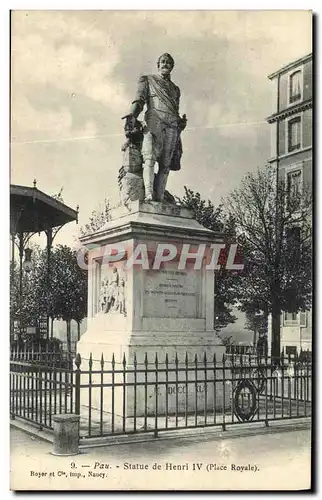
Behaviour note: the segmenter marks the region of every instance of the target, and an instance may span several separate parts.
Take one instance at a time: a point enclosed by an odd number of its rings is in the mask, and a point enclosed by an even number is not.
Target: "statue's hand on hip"
[[[187,119],[185,114],[180,118],[179,123],[179,127],[182,132],[186,127],[187,123]]]

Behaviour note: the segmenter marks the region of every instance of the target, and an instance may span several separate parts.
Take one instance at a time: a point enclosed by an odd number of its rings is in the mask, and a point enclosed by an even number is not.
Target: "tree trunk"
[[[257,334],[256,328],[255,330],[254,328],[253,335],[253,344],[254,348],[256,348]]]
[[[78,321],[77,322],[77,330],[78,342],[80,339],[80,323],[82,322]]]
[[[68,353],[71,353],[71,320],[66,320],[66,335],[67,347]]]
[[[53,331],[54,319],[55,318],[51,317],[51,325],[50,338],[53,339]]]
[[[272,337],[271,352],[272,358],[274,358],[278,363],[280,358],[281,350],[280,334],[281,322],[280,320],[281,310],[278,304],[273,304],[272,311]]]

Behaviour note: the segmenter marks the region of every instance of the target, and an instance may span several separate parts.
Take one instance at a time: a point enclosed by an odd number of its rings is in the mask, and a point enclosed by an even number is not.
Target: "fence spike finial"
[[[102,370],[104,366],[104,357],[102,352],[101,357],[101,364],[100,362],[101,365]]]
[[[158,360],[157,351],[155,354],[155,365],[158,366]]]
[[[90,352],[89,363],[89,370],[92,370],[93,362],[92,356],[92,352]]]
[[[168,365],[168,354],[166,351],[165,358],[165,364],[167,368]]]
[[[178,361],[179,363],[178,356],[177,352],[176,351],[175,358],[175,363],[177,367],[178,365]]]
[[[137,359],[136,352],[134,352],[133,361],[133,363],[136,370],[137,364]]]
[[[207,356],[205,350],[204,353],[204,365],[207,365]]]
[[[114,371],[115,365],[115,356],[113,351],[112,358],[112,363],[111,361],[112,365],[112,367]]]
[[[186,350],[185,357],[185,365],[188,366],[188,354]]]
[[[78,370],[80,368],[81,362],[81,357],[79,353],[77,353],[75,360],[75,364]]]
[[[145,352],[145,358],[144,363],[147,368],[148,365],[148,359],[147,352]]]
[[[126,365],[126,361],[125,352],[123,354],[123,358],[122,363],[125,370]]]

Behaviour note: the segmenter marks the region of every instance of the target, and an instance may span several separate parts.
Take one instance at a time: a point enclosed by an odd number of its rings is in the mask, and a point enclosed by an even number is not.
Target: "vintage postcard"
[[[312,137],[313,85],[312,12],[308,10],[203,11],[15,10],[11,12],[10,277],[10,368],[11,490],[271,491],[311,489],[312,323]]]

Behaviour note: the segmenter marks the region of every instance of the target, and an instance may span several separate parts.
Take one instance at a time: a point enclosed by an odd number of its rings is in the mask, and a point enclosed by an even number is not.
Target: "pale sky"
[[[80,206],[80,225],[86,223],[91,213],[106,196],[113,203],[118,202],[117,177],[121,162],[121,146],[124,141],[122,116],[128,112],[135,93],[137,80],[140,74],[156,72],[156,60],[161,53],[170,51],[176,62],[171,78],[181,89],[181,114],[186,113],[189,124],[182,135],[183,147],[182,170],[170,174],[167,190],[181,197],[184,184],[218,204],[221,198],[238,186],[244,174],[264,164],[270,156],[270,127],[264,119],[274,111],[274,86],[266,76],[294,60],[311,52],[311,13],[307,11],[75,11],[17,11],[12,14],[11,64],[12,108],[11,183],[31,186],[35,177],[38,188],[49,194],[55,194],[62,188],[65,203],[74,208]],[[78,230],[74,223],[66,226],[57,237],[56,243],[72,244]]]

